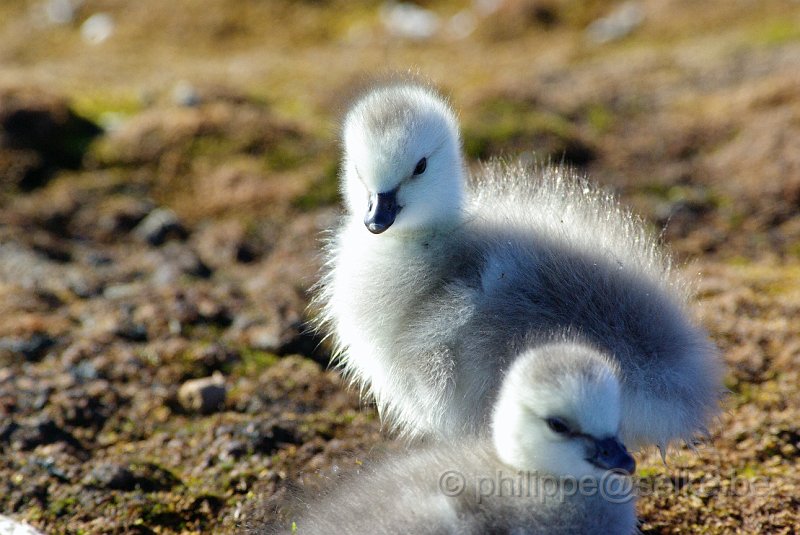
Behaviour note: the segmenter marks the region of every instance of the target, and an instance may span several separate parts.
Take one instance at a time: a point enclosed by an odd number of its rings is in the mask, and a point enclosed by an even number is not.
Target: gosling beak
[[[628,474],[633,474],[636,466],[633,458],[628,452],[625,446],[616,437],[610,437],[594,441],[594,449],[593,453],[587,460],[596,466],[606,470],[620,470]]]
[[[364,222],[368,230],[374,234],[380,234],[390,227],[394,222],[397,215],[401,209],[397,202],[397,197],[398,187],[390,191],[382,193],[374,193],[370,195],[367,213],[365,217]]]

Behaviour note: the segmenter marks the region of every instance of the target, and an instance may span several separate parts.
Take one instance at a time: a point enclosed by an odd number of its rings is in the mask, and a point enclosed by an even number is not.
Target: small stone
[[[181,480],[177,476],[167,469],[152,463],[144,463],[142,464],[137,464],[135,468],[132,467],[137,487],[146,492],[150,492],[167,490],[181,484]]]
[[[90,140],[102,132],[98,126],[74,113],[66,99],[33,87],[0,88],[0,181],[0,189],[5,190],[9,187],[23,191],[32,191],[44,185],[59,168],[76,169],[82,166],[85,149],[89,144]],[[40,227],[61,231],[66,231],[71,209],[78,207],[67,201],[66,204],[43,202],[36,210],[44,217]]]
[[[154,271],[152,277],[153,282],[159,286],[171,286],[175,284],[179,278],[185,275],[201,278],[207,278],[211,276],[212,272],[211,270],[192,249],[182,244],[171,242],[158,251],[158,255],[161,257],[158,261],[159,265]]]
[[[195,369],[204,370],[200,373],[207,374],[218,370],[239,360],[238,354],[217,343],[213,343],[208,345],[197,346],[187,353],[188,358]]]
[[[125,467],[115,463],[101,463],[92,469],[89,480],[92,485],[101,488],[126,491],[133,490],[136,484],[136,479],[131,471]]]
[[[72,255],[69,246],[49,233],[41,232],[36,232],[31,237],[31,246],[34,251],[55,262],[62,263],[66,263],[72,261]]]
[[[227,266],[232,262],[249,263],[254,261],[264,254],[269,245],[259,243],[258,238],[248,234],[244,225],[237,221],[226,221],[221,223],[205,224],[193,235],[193,244],[203,261],[213,267],[220,267]]]
[[[105,41],[113,35],[115,27],[113,19],[108,13],[96,13],[88,18],[80,27],[81,36],[86,43],[94,45],[99,44]]]
[[[473,4],[475,8],[480,15],[484,17],[496,12],[503,6],[504,0],[474,0]]]
[[[110,300],[121,300],[131,298],[141,293],[142,289],[142,284],[138,282],[131,282],[133,283],[113,284],[105,287],[103,291],[103,298]]]
[[[454,39],[464,39],[473,33],[477,27],[478,23],[477,18],[471,11],[466,9],[457,13],[450,18],[446,27],[449,35]]]
[[[27,451],[31,450],[40,445],[51,444],[58,442],[64,442],[71,445],[81,447],[80,443],[68,432],[62,429],[52,420],[48,418],[41,418],[36,421],[19,427],[11,435],[11,443],[13,448],[17,450]]]
[[[26,523],[19,522],[5,515],[0,515],[0,534],[5,535],[42,535],[42,533]]]
[[[274,327],[265,325],[256,325],[247,329],[246,334],[246,340],[248,345],[254,349],[276,353],[281,346],[281,340]]]
[[[249,442],[253,451],[265,454],[270,455],[282,447],[289,444],[299,444],[303,442],[298,431],[295,426],[288,422],[279,422],[275,420],[266,420],[249,423],[241,432],[241,435]]]
[[[441,23],[437,14],[430,10],[407,2],[387,2],[381,9],[381,19],[388,32],[394,36],[417,41],[425,40],[434,36],[440,28]]]
[[[643,9],[639,2],[633,1],[629,1],[622,4],[618,7],[610,14],[593,22],[587,27],[586,32],[587,38],[594,43],[601,44],[622,39],[628,35],[641,25],[645,18]]]
[[[97,379],[99,376],[98,370],[93,362],[86,360],[79,362],[75,365],[68,368],[69,373],[76,379],[79,381],[87,381]]]
[[[86,386],[64,389],[55,392],[50,399],[51,409],[50,413],[56,422],[69,427],[77,427],[100,428],[105,422],[109,413],[109,409],[105,404],[101,392],[97,392],[98,386],[107,385],[104,381],[97,381],[92,391]]]
[[[219,459],[224,462],[237,459],[246,454],[248,450],[247,446],[244,442],[237,440],[227,440],[220,446]]]
[[[43,333],[35,333],[27,338],[22,338],[12,337],[0,338],[0,353],[8,352],[12,354],[21,355],[27,361],[39,361],[55,343],[54,339],[48,335]]]
[[[45,2],[44,9],[44,13],[49,23],[55,25],[66,25],[72,23],[75,17],[76,6],[72,0],[49,0]]]
[[[18,424],[12,420],[4,420],[0,425],[0,443],[7,442],[10,438],[13,433],[19,428]]]
[[[212,376],[198,379],[189,380],[182,384],[178,392],[178,400],[185,410],[192,412],[196,412],[207,414],[219,410],[224,404],[226,397],[227,391],[223,375],[216,371]]]
[[[164,208],[158,208],[151,211],[134,229],[134,235],[152,245],[157,246],[162,244],[171,238],[182,240],[188,236],[188,232],[180,222],[175,213],[168,209]]]
[[[119,235],[133,230],[154,208],[152,201],[145,199],[140,199],[127,196],[117,196],[105,199],[99,209],[99,217],[95,208],[81,212],[79,222],[87,235],[93,235],[102,240],[109,241],[115,241]]]
[[[189,107],[193,107],[198,105],[202,102],[200,96],[196,88],[189,82],[184,80],[183,80],[177,83],[173,88],[171,96],[174,103],[180,106]]]

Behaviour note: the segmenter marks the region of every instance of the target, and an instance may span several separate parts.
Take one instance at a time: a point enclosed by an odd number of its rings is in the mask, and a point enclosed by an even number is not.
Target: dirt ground
[[[416,16],[393,4],[365,0],[243,1],[4,0],[0,6],[0,511],[51,533],[237,533],[254,503],[279,502],[288,488],[346,470],[374,453],[397,446],[382,432],[376,414],[328,368],[327,348],[304,329],[309,289],[319,268],[319,235],[338,215],[336,123],[350,96],[371,77],[411,70],[432,79],[459,109],[469,161],[498,156],[567,162],[618,194],[660,232],[687,274],[699,280],[695,311],[725,355],[728,398],[708,441],[696,451],[675,447],[664,464],[656,451],[638,453],[639,514],[642,533],[794,533],[800,530],[800,39],[800,3],[788,0],[646,0],[627,2],[563,0],[421,1]]]

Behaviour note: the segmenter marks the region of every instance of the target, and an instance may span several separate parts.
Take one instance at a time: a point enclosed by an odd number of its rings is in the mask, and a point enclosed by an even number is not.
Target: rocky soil
[[[695,311],[725,355],[729,396],[711,438],[696,451],[676,447],[664,463],[655,451],[638,455],[639,513],[643,533],[793,533],[800,529],[800,65],[800,3],[789,1],[738,2],[521,0],[420,2],[423,16],[409,29],[391,5],[368,1],[244,2],[140,2],[8,0],[0,8],[0,510],[48,533],[237,533],[258,504],[280,504],[291,489],[314,485],[387,449],[403,447],[381,432],[377,416],[329,367],[327,346],[306,329],[308,289],[316,279],[320,232],[337,221],[335,121],[348,97],[372,75],[412,68],[433,79],[460,109],[469,161],[501,156],[563,161],[587,173],[645,216],[698,285]]]

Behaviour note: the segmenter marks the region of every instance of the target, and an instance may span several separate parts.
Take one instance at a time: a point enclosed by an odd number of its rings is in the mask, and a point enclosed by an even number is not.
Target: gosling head
[[[495,448],[502,461],[519,470],[541,471],[560,476],[572,476],[578,478],[585,476],[601,477],[606,471],[613,470],[631,474],[635,469],[635,462],[618,437],[620,422],[620,389],[616,365],[592,348],[577,343],[557,343],[529,350],[519,356],[505,377],[494,412],[492,427]]]
[[[460,215],[463,195],[464,171],[458,126],[453,112],[444,99],[428,88],[419,85],[401,84],[374,89],[358,100],[346,115],[343,130],[344,150],[342,192],[350,213],[361,220],[370,233],[379,234],[391,229],[396,232],[434,229],[438,226],[457,221]]]

